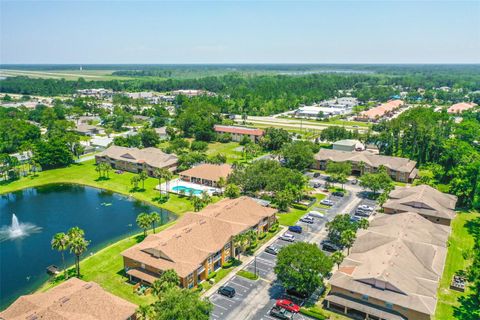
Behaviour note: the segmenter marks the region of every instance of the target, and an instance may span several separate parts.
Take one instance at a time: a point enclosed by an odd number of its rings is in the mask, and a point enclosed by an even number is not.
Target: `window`
[[[392,309],[393,308],[393,304],[389,302],[385,302],[385,306],[389,309]]]
[[[362,298],[363,300],[368,301],[369,296],[364,294],[363,293]]]

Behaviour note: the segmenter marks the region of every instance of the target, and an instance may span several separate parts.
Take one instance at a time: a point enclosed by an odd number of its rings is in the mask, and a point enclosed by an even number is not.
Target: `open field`
[[[211,156],[217,154],[224,154],[227,158],[227,163],[231,163],[235,161],[239,161],[243,159],[244,158],[243,153],[243,152],[234,150],[239,147],[240,147],[240,144],[236,142],[221,143],[219,142],[212,142],[214,143],[209,143],[207,152],[205,153],[209,156]]]
[[[130,79],[127,77],[112,76],[112,72],[115,70],[78,70],[80,69],[72,70],[62,70],[42,71],[24,70],[20,70],[0,69],[0,76],[26,76],[32,78],[60,79],[72,80],[76,80],[81,77],[88,81],[89,80],[105,80],[126,79]]]
[[[145,182],[145,190],[141,191],[133,191],[130,181],[133,176],[132,173],[125,172],[122,174],[116,174],[112,171],[109,179],[104,180],[98,178],[98,174],[95,170],[95,160],[89,160],[84,162],[74,164],[69,167],[44,171],[39,173],[34,177],[32,176],[24,177],[18,180],[7,183],[0,183],[0,194],[20,190],[25,188],[57,183],[69,183],[85,185],[120,193],[165,209],[179,215],[187,211],[193,211],[193,207],[188,199],[171,194],[168,201],[164,203],[159,202],[159,192],[154,189],[158,183],[158,179],[148,178]],[[142,187],[141,182],[139,187]]]
[[[469,258],[465,259],[464,254],[473,249],[474,239],[472,232],[475,227],[473,221],[480,218],[480,212],[464,212],[458,213],[452,224],[452,231],[449,240],[449,246],[444,270],[438,291],[438,299],[435,317],[436,320],[454,319],[454,308],[460,306],[459,297],[466,296],[470,293],[468,289],[463,293],[450,289],[449,286],[454,274],[461,270],[465,270],[471,262]],[[476,228],[480,228],[477,224]]]

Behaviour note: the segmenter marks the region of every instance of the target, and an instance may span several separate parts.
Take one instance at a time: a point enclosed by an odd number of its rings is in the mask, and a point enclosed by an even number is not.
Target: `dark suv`
[[[235,292],[236,293],[234,288],[229,286],[222,286],[218,289],[218,293],[222,295],[227,297],[232,298],[235,296]]]
[[[341,250],[342,248],[331,241],[329,240],[324,240],[326,241],[322,241],[322,250],[330,252],[333,252]]]

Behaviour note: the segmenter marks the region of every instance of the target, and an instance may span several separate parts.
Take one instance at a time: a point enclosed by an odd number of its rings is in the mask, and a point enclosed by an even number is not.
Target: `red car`
[[[283,308],[291,312],[297,313],[300,311],[300,307],[292,302],[292,301],[285,299],[280,299],[276,301],[276,306],[279,307]]]

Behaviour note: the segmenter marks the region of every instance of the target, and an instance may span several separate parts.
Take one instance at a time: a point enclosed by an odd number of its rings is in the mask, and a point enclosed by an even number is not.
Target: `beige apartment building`
[[[366,173],[370,173],[377,172],[381,166],[385,167],[390,177],[395,181],[410,183],[417,177],[419,171],[415,168],[416,162],[409,159],[397,157],[379,155],[366,151],[345,151],[322,148],[314,157],[315,158],[314,169],[325,170],[327,165],[328,161],[339,162],[350,162],[352,165],[352,175],[362,175]]]
[[[85,319],[108,320],[133,320],[137,318],[135,314],[137,307],[135,304],[129,302],[106,291],[94,282],[86,282],[77,278],[70,278],[70,279],[44,292],[39,292],[29,295],[20,296],[12,305],[0,313],[0,319],[9,320],[30,320],[51,319],[74,320]]]
[[[427,185],[418,185],[420,186],[408,187],[398,187],[389,193],[389,200],[386,201],[383,206],[385,213],[390,214],[405,212],[414,212],[420,215],[426,219],[432,222],[448,226],[450,225],[455,216],[455,208],[457,200],[456,196],[444,193],[441,192]]]
[[[226,181],[227,178],[233,171],[232,167],[228,164],[210,164],[201,164],[190,169],[180,172],[179,175],[180,179],[189,182],[203,185],[213,187],[218,187],[218,181],[222,178]]]
[[[264,130],[255,128],[241,127],[237,126],[215,125],[214,128],[215,131],[220,134],[230,134],[232,138],[232,141],[240,142],[245,136],[249,138],[252,142],[258,142],[259,138],[265,134]]]
[[[438,284],[443,272],[447,251],[447,242],[450,231],[449,227],[434,223],[425,219],[416,213],[406,212],[395,215],[382,215],[374,219],[367,230],[358,230],[357,238],[348,255],[330,279],[331,290],[325,300],[325,304],[327,308],[356,319],[417,320],[430,320],[436,309]]]
[[[95,156],[96,163],[106,163],[111,165],[115,169],[136,173],[138,173],[144,170],[148,173],[149,176],[154,176],[155,169],[166,168],[173,172],[177,167],[178,159],[177,155],[165,153],[159,149],[151,147],[142,149],[117,146],[112,146]]]
[[[165,271],[172,269],[179,275],[182,287],[189,288],[195,287],[200,283],[207,279],[208,275],[222,267],[223,264],[236,255],[233,240],[234,236],[252,230],[259,232],[266,232],[276,220],[276,209],[263,206],[247,196],[234,199],[224,199],[208,206],[200,212],[192,213],[187,213],[180,218],[176,224],[156,234],[151,234],[142,242],[122,252],[126,274],[133,281],[139,281],[151,284]]]

